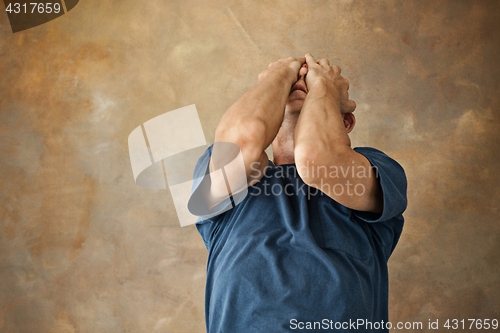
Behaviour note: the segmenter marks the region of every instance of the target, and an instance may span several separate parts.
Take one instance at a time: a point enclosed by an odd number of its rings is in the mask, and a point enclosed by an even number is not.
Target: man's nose
[[[308,68],[307,69],[307,64],[303,64],[299,71],[299,79],[303,77],[307,74]]]

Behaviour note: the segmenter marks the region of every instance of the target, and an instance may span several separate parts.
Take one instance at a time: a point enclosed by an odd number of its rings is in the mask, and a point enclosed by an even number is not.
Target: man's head
[[[307,64],[303,64],[299,71],[297,81],[293,84],[288,97],[285,109],[284,119],[277,135],[272,143],[274,159],[274,163],[277,165],[282,164],[294,163],[294,140],[294,133],[298,118],[303,106],[309,90],[306,83],[307,68]],[[343,114],[344,123],[347,133],[351,132],[355,124],[355,116],[350,112]]]
[[[306,82],[307,64],[303,64],[299,71],[297,81],[293,84],[288,97],[286,106],[285,111],[285,117],[289,117],[291,116],[298,117],[302,108],[308,92],[309,91]],[[348,133],[353,129],[355,123],[355,119],[354,115],[350,112],[346,113],[343,113],[344,121],[345,126]]]

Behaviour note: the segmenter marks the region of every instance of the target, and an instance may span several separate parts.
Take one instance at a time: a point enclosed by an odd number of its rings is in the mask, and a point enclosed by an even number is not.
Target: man
[[[361,332],[388,332],[388,282],[387,261],[398,241],[403,227],[403,213],[406,208],[406,177],[400,165],[383,153],[373,148],[352,148],[348,134],[355,125],[354,111],[356,106],[348,94],[349,82],[341,76],[339,67],[330,65],[327,59],[316,60],[309,53],[305,57],[280,59],[259,74],[259,83],[241,97],[223,116],[216,130],[215,141],[236,144],[242,154],[248,194],[231,209],[199,219],[197,226],[209,252],[206,293],[206,324],[208,333],[316,331],[340,332],[357,330]],[[211,184],[202,191],[198,181],[193,185],[193,194],[204,191],[205,205],[214,208],[222,199],[231,171],[226,170],[225,180],[216,180],[215,173],[211,174]],[[199,160],[194,173],[196,179],[215,170],[211,146]],[[269,161],[264,150],[272,143],[274,162]]]

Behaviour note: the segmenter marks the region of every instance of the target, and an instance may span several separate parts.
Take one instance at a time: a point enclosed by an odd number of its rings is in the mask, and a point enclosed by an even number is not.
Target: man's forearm
[[[287,97],[291,87],[291,83],[285,78],[274,74],[264,79],[246,93],[234,104],[233,104],[223,116],[217,128],[215,138],[215,142],[233,142],[239,145],[241,149],[247,148],[262,152],[272,141],[276,135],[283,120],[285,106]]]
[[[321,82],[317,82],[314,86],[310,87],[309,93],[305,101],[297,123],[294,136],[296,161],[306,157],[309,161],[315,160],[320,163],[322,157],[327,151],[330,156],[335,154],[340,157],[350,149],[350,140],[345,128],[344,122],[339,107],[332,94],[329,93],[327,85]]]
[[[382,213],[383,203],[381,186],[376,174],[367,158],[352,149],[348,133],[354,125],[355,119],[351,113],[355,110],[355,103],[348,98],[348,81],[340,76],[340,67],[331,67],[325,58],[317,62],[310,55],[306,55],[308,70],[310,88],[297,123],[294,135],[295,144],[294,148],[295,160],[298,172],[304,182],[310,186],[318,188],[342,205],[355,210],[377,213]],[[350,185],[363,189],[362,194],[356,195],[349,191]]]

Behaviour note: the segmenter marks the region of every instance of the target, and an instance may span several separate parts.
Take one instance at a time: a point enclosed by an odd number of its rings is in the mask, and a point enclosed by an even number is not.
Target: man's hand
[[[331,94],[333,97],[341,113],[350,113],[354,111],[356,107],[356,103],[349,99],[348,88],[349,90],[349,81],[340,75],[341,70],[337,65],[331,66],[327,59],[321,59],[317,62],[311,54],[306,54],[305,58],[308,67],[308,71],[306,77],[306,83],[309,91],[317,91],[321,93]]]
[[[269,64],[268,68],[263,71],[258,75],[258,79],[259,83],[268,78],[273,76],[286,79],[285,80],[290,83],[290,85],[297,81],[298,73],[300,69],[305,62],[305,57],[293,58],[295,57],[290,57],[286,58],[283,58]]]

